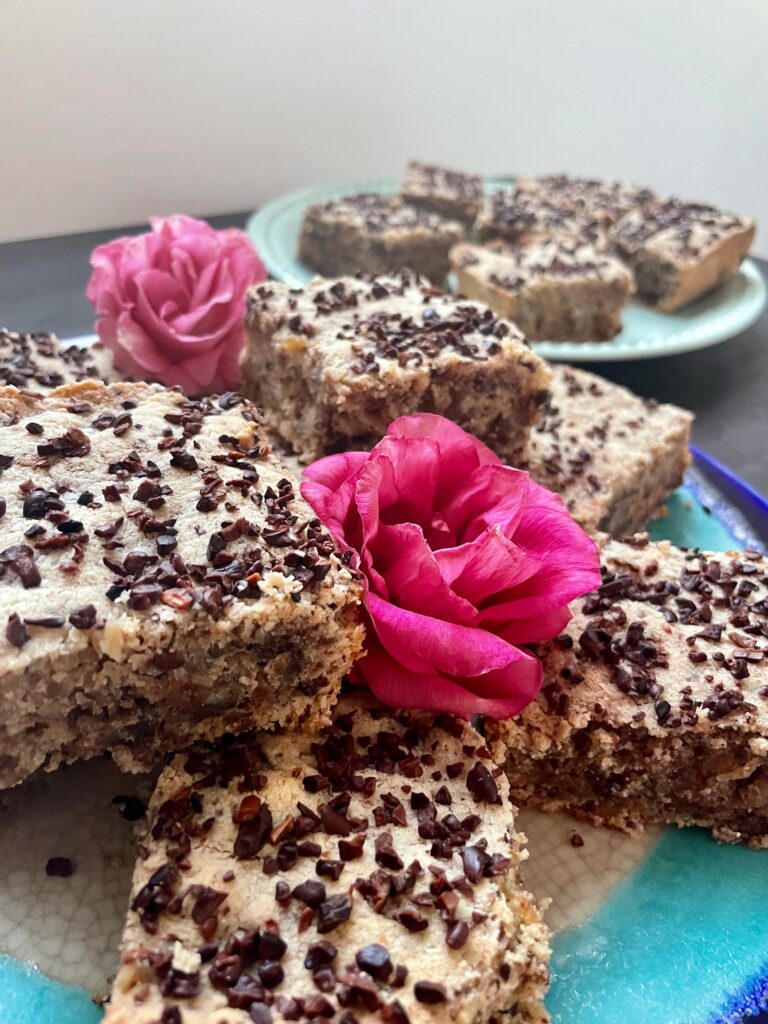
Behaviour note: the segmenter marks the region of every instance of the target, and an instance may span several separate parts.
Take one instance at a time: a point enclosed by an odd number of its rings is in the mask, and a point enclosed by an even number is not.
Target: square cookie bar
[[[540,421],[533,427],[518,465],[527,470],[538,482],[562,495],[572,516],[589,532],[602,531],[619,536],[642,529],[680,483],[690,459],[689,442],[692,414],[677,407],[640,398],[627,389],[585,371],[560,364],[552,365],[551,394]]]
[[[359,272],[386,273],[406,267],[438,284],[442,283],[448,271],[448,250],[464,236],[463,226],[455,220],[449,220],[430,210],[406,203],[399,197],[387,197],[373,193],[362,193],[311,205],[305,212],[299,243],[299,258],[311,269],[325,276],[352,274]]]
[[[514,321],[529,340],[600,341],[614,337],[622,328],[621,312],[633,290],[633,276],[620,261],[589,243],[583,243],[574,238],[537,239],[516,247],[503,243],[490,243],[489,248],[467,243],[452,247],[450,254],[451,265],[456,274],[460,294],[485,303],[499,315]]]
[[[517,193],[519,198],[534,197],[573,216],[598,221],[605,225],[613,224],[626,213],[654,200],[656,196],[650,189],[619,182],[610,182],[597,179],[573,177],[565,174],[554,174],[534,177],[526,177],[517,179]]]
[[[74,383],[87,379],[93,379],[109,382],[121,379],[114,367],[111,352],[98,342],[90,346],[63,345],[54,334],[42,332],[32,333],[0,329],[0,386],[13,386],[21,389],[44,393],[64,384]]]
[[[633,269],[639,298],[665,312],[672,312],[725,281],[735,273],[748,253],[754,239],[756,229],[755,222],[702,203],[688,202],[672,198],[651,203],[629,213],[612,229],[610,237],[618,253]]]
[[[630,830],[652,822],[705,826],[719,841],[744,843],[768,849],[768,560],[756,552],[707,554],[673,548],[668,542],[650,543],[644,534],[629,542],[605,541],[602,546],[604,581],[600,590],[575,603],[573,619],[562,637],[538,648],[544,663],[544,684],[538,699],[513,721],[488,724],[488,737],[504,745],[513,798],[527,805],[569,811],[592,822]]]
[[[292,291],[282,284],[270,283],[252,288],[247,299],[247,337],[241,363],[243,390],[264,409],[265,423],[306,462],[330,452],[375,444],[397,416],[423,411],[447,416],[494,448],[504,458],[518,454],[546,396],[551,371],[531,350],[519,330],[484,307],[447,295],[412,273],[402,272],[398,275],[313,281],[303,290]]]
[[[484,192],[482,179],[478,176],[451,170],[437,165],[415,161],[410,161],[407,166],[400,194],[407,202],[433,211],[451,219],[459,221],[467,227],[473,223],[477,215]]]
[[[177,757],[161,776],[150,805],[148,832],[141,844],[118,970],[104,1024],[278,1024],[298,1020],[321,1024],[492,1024],[544,1024],[549,1018],[541,1003],[548,983],[548,935],[535,902],[522,885],[517,869],[525,855],[503,773],[490,761],[483,739],[469,726],[452,719],[384,711],[356,697],[342,702],[332,726],[317,740],[298,735],[251,735]]]
[[[37,396],[11,388],[0,389],[0,626],[0,787],[12,786],[35,771],[110,751],[123,769],[149,768],[167,751],[228,730],[289,724],[320,727],[335,700],[341,679],[361,649],[360,586],[263,440],[256,410],[238,394],[194,400],[160,386],[85,382]]]

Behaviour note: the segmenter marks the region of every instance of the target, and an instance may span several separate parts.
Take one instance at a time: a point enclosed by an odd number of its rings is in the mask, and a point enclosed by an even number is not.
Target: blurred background
[[[140,222],[149,214],[179,211],[204,215],[253,208],[292,188],[333,180],[399,175],[405,159],[416,156],[490,174],[559,171],[631,180],[660,190],[713,201],[768,224],[768,4],[763,0],[649,0],[628,4],[605,0],[542,0],[535,4],[511,0],[386,0],[160,0],[0,0],[0,130],[3,140],[0,174],[0,242]],[[768,255],[765,232],[756,242],[757,255]]]

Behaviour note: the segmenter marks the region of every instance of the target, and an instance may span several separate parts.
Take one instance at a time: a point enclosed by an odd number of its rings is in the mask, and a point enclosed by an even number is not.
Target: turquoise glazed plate
[[[520,817],[531,844],[525,880],[537,895],[553,899],[546,916],[554,932],[551,991],[547,1000],[554,1024],[732,1024],[754,1018],[768,1003],[768,852],[719,845],[701,830],[650,829],[641,839],[593,828],[560,815],[526,812]],[[94,1000],[105,995],[118,962],[117,948],[128,898],[133,860],[131,814],[126,813],[125,796],[148,797],[148,779],[121,775],[110,762],[96,761],[62,770],[0,796],[0,1024],[99,1024],[103,1011]],[[694,451],[694,463],[683,486],[669,499],[667,515],[650,526],[654,537],[716,550],[768,546],[768,503],[704,453]],[[70,857],[75,871],[68,877],[49,877],[45,867],[50,857]],[[575,848],[570,841],[577,827],[584,844]]]
[[[581,343],[546,341],[533,343],[533,348],[542,356],[555,361],[581,362],[629,360],[678,354],[714,345],[737,335],[753,324],[766,306],[766,286],[758,267],[750,260],[746,260],[740,269],[728,282],[673,314],[663,314],[637,303],[630,303],[624,314],[624,329],[611,341]],[[257,247],[272,277],[294,287],[301,287],[315,275],[297,256],[298,242],[303,215],[307,205],[359,192],[377,192],[387,196],[395,194],[399,185],[393,178],[332,184],[293,192],[270,203],[252,215],[247,224],[247,231]],[[512,187],[511,179],[499,179],[486,182],[488,190]]]

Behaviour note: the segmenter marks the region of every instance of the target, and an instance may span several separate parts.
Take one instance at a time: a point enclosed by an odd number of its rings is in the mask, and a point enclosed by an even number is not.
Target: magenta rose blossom
[[[247,235],[238,229],[216,230],[206,222],[179,214],[166,218],[150,218],[151,231],[138,236],[119,238],[96,248],[91,257],[92,273],[86,293],[98,316],[96,330],[102,342],[113,352],[117,369],[138,380],[157,380],[169,386],[178,385],[190,395],[234,389],[238,386],[238,361],[243,342],[244,296],[250,286],[267,278],[265,268]]]
[[[504,466],[491,450],[453,423],[436,415],[420,414],[397,419],[373,451],[334,455],[318,460],[306,470],[302,492],[326,527],[355,555],[353,562],[368,581],[365,603],[368,619],[366,653],[356,666],[356,680],[366,683],[382,701],[395,707],[436,709],[469,718],[477,712],[501,719],[516,714],[536,696],[542,681],[540,660],[521,646],[557,636],[570,619],[567,603],[601,584],[597,546],[570,517],[560,497],[534,482],[527,473]]]

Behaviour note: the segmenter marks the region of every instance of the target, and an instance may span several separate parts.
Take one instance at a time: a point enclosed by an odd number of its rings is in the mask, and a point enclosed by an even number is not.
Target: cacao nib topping
[[[445,987],[440,984],[427,981],[417,981],[414,985],[414,995],[419,1002],[430,1005],[434,1005],[442,1003],[447,1000],[447,993]]]
[[[96,610],[93,605],[87,604],[73,611],[69,616],[69,622],[76,628],[80,630],[87,630],[93,627],[96,621]]]
[[[316,881],[309,880],[297,885],[292,891],[292,896],[311,907],[316,908],[326,899],[326,889],[324,884]]]
[[[37,453],[42,456],[54,456],[64,458],[79,458],[88,455],[91,449],[91,444],[86,434],[79,427],[70,427],[61,437],[55,437],[37,445]]]
[[[448,929],[446,933],[446,942],[449,947],[453,949],[459,949],[463,947],[467,940],[469,935],[469,927],[466,921],[455,921]]]
[[[74,873],[74,866],[72,860],[67,857],[57,856],[49,858],[46,864],[46,874],[51,877],[68,878]]]
[[[261,804],[255,816],[240,822],[234,848],[235,856],[242,861],[255,858],[266,844],[272,830],[272,814],[267,804]]]
[[[318,911],[317,931],[321,934],[329,933],[348,920],[351,916],[352,904],[348,896],[342,894],[332,896],[319,906]]]
[[[361,948],[356,954],[355,959],[357,965],[360,969],[374,978],[381,981],[386,981],[394,968],[388,950],[380,944],[374,943]]]
[[[7,566],[18,577],[24,589],[35,588],[41,584],[42,578],[38,567],[35,561],[33,549],[26,545],[15,545],[0,552],[0,579],[4,571]]]
[[[476,762],[467,774],[467,787],[477,803],[485,802],[493,804],[500,804],[501,800],[497,784],[487,767],[480,762]]]
[[[26,626],[30,626],[44,628],[58,628],[64,625],[65,621],[64,617],[59,615],[48,615],[50,616],[30,617],[26,617],[24,621]]]
[[[196,459],[193,454],[182,449],[173,451],[170,458],[170,465],[188,472],[197,471],[199,467]]]
[[[30,638],[23,621],[16,612],[9,614],[5,632],[7,641],[16,648],[21,648],[27,643]]]
[[[337,955],[338,951],[335,945],[329,942],[324,940],[311,944],[309,947],[304,962],[304,966],[307,970],[314,971],[333,962]]]
[[[124,820],[132,822],[140,820],[146,813],[147,807],[143,800],[134,795],[117,795],[112,800],[112,804],[116,806],[121,816]]]

